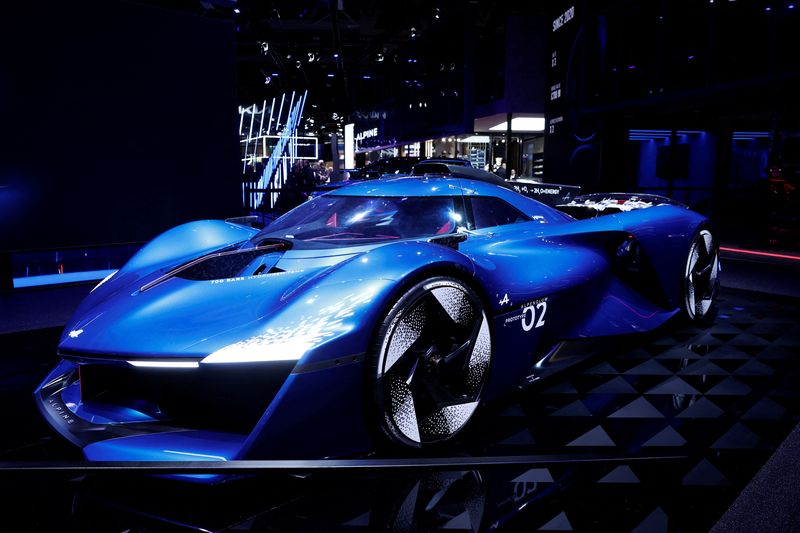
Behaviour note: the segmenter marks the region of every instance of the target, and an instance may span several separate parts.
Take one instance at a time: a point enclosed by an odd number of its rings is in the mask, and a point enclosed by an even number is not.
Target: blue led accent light
[[[15,278],[13,280],[13,288],[22,288],[62,284],[91,281],[99,281],[111,274],[115,270],[99,270],[58,274],[53,274]]]

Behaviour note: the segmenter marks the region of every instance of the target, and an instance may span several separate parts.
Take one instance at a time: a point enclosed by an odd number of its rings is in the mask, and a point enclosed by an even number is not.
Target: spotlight
[[[271,83],[272,79],[272,77],[270,76],[266,76],[265,79],[264,84],[267,85]]]
[[[415,38],[417,35],[417,31],[415,27],[412,27],[410,31],[411,32],[410,36],[412,37],[410,38]]]
[[[435,10],[434,17],[436,19],[440,19],[440,8],[437,7]]]
[[[384,54],[382,53],[378,53],[376,56],[376,62],[383,62],[384,60]]]
[[[295,65],[297,69],[301,68],[302,64],[303,63],[299,60],[297,60]]]
[[[239,8],[234,8],[233,11],[233,13],[238,15],[239,13],[240,15],[241,11]]]

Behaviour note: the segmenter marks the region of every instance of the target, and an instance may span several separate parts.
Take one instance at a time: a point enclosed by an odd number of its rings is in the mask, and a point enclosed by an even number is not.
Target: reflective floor
[[[232,530],[300,531],[365,530],[410,531],[449,530],[476,531],[708,531],[800,419],[800,308],[797,301],[741,291],[725,290],[714,325],[705,329],[672,325],[650,336],[571,345],[568,349],[594,353],[590,361],[549,380],[538,382],[480,410],[472,426],[446,454],[467,457],[553,454],[564,461],[522,467],[491,467],[453,472],[329,473],[309,476],[259,475],[209,486],[131,475],[0,474],[3,515],[1,529],[74,529],[84,531]],[[49,363],[46,350],[57,340],[57,329],[0,337],[0,355],[5,363],[0,381],[4,405],[10,412],[0,439],[0,460],[66,460],[80,457],[39,421],[28,392]]]

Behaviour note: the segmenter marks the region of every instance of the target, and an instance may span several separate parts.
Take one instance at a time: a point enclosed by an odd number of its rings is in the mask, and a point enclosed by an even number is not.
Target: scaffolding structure
[[[239,106],[240,121],[239,128],[243,182],[243,206],[251,212],[272,210],[295,162],[300,159],[315,160],[319,159],[319,146],[317,137],[297,135],[302,118],[307,96],[307,90],[301,96],[293,92],[287,99],[287,94],[281,95],[280,100],[273,98],[270,104],[265,99],[260,107],[256,104],[247,107]]]

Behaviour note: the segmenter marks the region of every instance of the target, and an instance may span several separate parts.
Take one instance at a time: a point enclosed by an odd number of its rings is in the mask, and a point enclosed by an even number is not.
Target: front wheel
[[[709,316],[715,302],[719,286],[719,251],[717,242],[712,233],[707,229],[702,229],[696,233],[690,247],[687,259],[684,282],[684,313],[690,321],[701,322]]]
[[[448,277],[435,277],[416,284],[406,291],[390,309],[380,326],[370,355],[373,363],[370,377],[382,433],[393,443],[414,449],[450,440],[464,428],[480,403],[481,394],[488,377],[492,351],[489,323],[478,295],[462,281]]]

